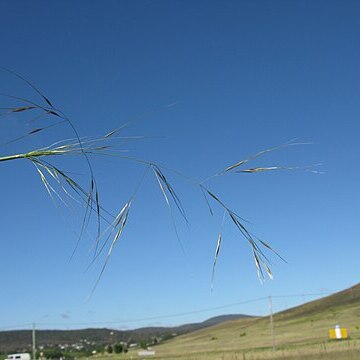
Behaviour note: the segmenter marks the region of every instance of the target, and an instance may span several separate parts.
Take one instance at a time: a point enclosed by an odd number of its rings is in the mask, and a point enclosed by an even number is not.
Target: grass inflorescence
[[[120,136],[121,129],[129,125],[131,121],[97,138],[80,137],[73,122],[30,82],[23,77],[10,70],[1,68],[7,72],[26,83],[41,100],[37,101],[9,94],[0,94],[4,101],[9,100],[16,105],[8,106],[2,103],[0,116],[10,116],[16,114],[31,113],[35,115],[29,123],[41,118],[56,120],[42,127],[36,127],[22,135],[8,141],[4,145],[12,144],[37,135],[56,126],[69,126],[74,135],[73,139],[59,140],[52,144],[47,146],[17,153],[0,156],[0,162],[19,160],[30,162],[35,168],[46,190],[51,198],[66,205],[71,201],[81,206],[84,210],[82,224],[73,256],[84,233],[87,229],[93,214],[97,225],[95,238],[94,255],[91,264],[106,250],[105,259],[99,275],[94,287],[94,291],[104,272],[114,248],[121,236],[127,222],[131,206],[135,198],[138,188],[134,193],[121,207],[118,212],[113,213],[106,209],[100,201],[100,194],[90,157],[94,155],[115,157],[121,160],[131,161],[145,167],[144,177],[152,172],[160,189],[165,202],[170,212],[176,235],[180,241],[173,214],[173,209],[179,213],[187,225],[188,218],[180,197],[165,173],[172,170],[158,163],[134,157],[124,154],[119,145],[125,141],[141,140],[147,138],[143,136],[124,137]],[[280,256],[270,245],[259,239],[248,229],[246,221],[227,206],[223,200],[209,188],[207,184],[209,179],[229,174],[250,173],[279,170],[302,169],[313,171],[309,168],[278,166],[243,168],[249,162],[269,153],[289,146],[298,145],[298,142],[291,141],[282,145],[266,149],[226,167],[226,168],[202,181],[191,180],[192,184],[198,187],[207,205],[211,216],[215,215],[212,207],[216,206],[223,210],[223,218],[220,232],[217,238],[212,274],[212,287],[213,285],[216,265],[223,239],[222,229],[226,218],[235,226],[241,236],[249,243],[259,278],[263,280],[266,274],[271,278],[273,277],[268,256],[264,254],[266,250]],[[55,158],[65,159],[70,156],[75,156],[83,158],[89,171],[88,186],[82,185],[70,174],[54,163]],[[179,174],[176,170],[172,172]]]

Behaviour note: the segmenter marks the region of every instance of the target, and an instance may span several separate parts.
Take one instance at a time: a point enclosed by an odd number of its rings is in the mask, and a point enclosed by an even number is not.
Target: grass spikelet
[[[281,145],[265,149],[265,150],[260,151],[255,154],[232,165],[226,168],[221,172],[218,174],[220,175],[231,171],[243,165],[252,160],[254,160],[268,153],[281,149],[285,147],[297,145],[302,145],[305,143],[295,142],[295,140],[291,140],[286,143]]]
[[[213,290],[214,284],[214,278],[216,265],[220,249],[222,238],[222,233],[220,232],[218,236],[217,242],[214,259],[213,264],[212,275],[211,286],[211,290]]]
[[[10,112],[15,113],[23,112],[24,111],[31,110],[37,108],[34,106],[21,106],[23,107],[19,107],[10,109]]]
[[[166,178],[158,166],[152,163],[151,167],[156,176],[157,179],[162,192],[165,199],[169,207],[170,203],[166,192],[167,189],[167,192],[171,197],[179,212],[182,216],[187,224],[188,220],[185,213],[184,209],[178,196],[174,189],[167,180]]]
[[[100,273],[92,290],[90,296],[92,296],[92,295],[96,289],[103,275],[111,256],[113,250],[124,229],[125,226],[128,218],[130,207],[132,202],[130,199],[130,201],[126,203],[116,218],[115,222],[114,223],[114,229],[117,229],[116,233],[112,241],[110,246]]]

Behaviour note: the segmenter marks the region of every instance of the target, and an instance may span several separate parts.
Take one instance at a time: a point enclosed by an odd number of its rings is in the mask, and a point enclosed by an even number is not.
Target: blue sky
[[[275,280],[259,284],[249,247],[228,219],[224,224],[223,239],[212,292],[211,287],[212,263],[223,212],[214,205],[214,216],[210,216],[201,194],[192,183],[164,168],[164,172],[177,190],[189,217],[189,228],[177,214],[175,218],[184,252],[179,245],[168,210],[154,176],[146,177],[132,207],[128,223],[94,295],[86,301],[100,271],[103,259],[85,271],[92,258],[91,246],[94,239],[85,235],[73,259],[69,262],[82,222],[63,209],[59,212],[49,198],[34,168],[24,161],[1,163],[1,192],[2,294],[0,301],[1,328],[18,328],[35,320],[41,328],[70,328],[86,326],[110,326],[118,328],[185,323],[224,313],[267,314],[266,300],[245,304],[239,303],[271,295],[300,295],[273,301],[276,311],[314,298],[301,295],[339,290],[358,282],[358,262],[360,229],[359,156],[360,34],[360,4],[355,1],[84,1],[14,1],[0,3],[1,65],[26,77],[71,118],[81,136],[100,136],[134,118],[139,119],[123,130],[122,136],[142,135],[150,138],[121,145],[133,156],[163,164],[199,181],[259,151],[294,139],[311,144],[284,148],[256,160],[248,166],[304,166],[322,163],[319,174],[299,170],[223,176],[211,179],[206,185],[240,215],[249,220],[251,231],[269,243],[285,257],[288,265],[271,256]],[[93,157],[92,161],[102,204],[113,212],[119,211],[142,176],[144,167],[121,159]],[[63,125],[18,143],[1,147],[1,155],[43,146],[74,136],[70,128]],[[1,144],[33,129],[17,115],[0,118]],[[0,92],[42,101],[22,82],[3,71],[0,75]],[[87,172],[84,160],[69,158],[58,162],[86,185]],[[215,310],[164,318],[169,314],[181,314],[211,308]],[[222,309],[215,308],[234,303],[238,305]]]

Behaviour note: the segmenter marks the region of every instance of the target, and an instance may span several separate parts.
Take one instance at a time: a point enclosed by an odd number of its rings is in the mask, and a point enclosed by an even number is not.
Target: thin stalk
[[[4,161],[8,161],[18,159],[23,159],[36,158],[46,156],[51,156],[62,155],[66,154],[66,151],[62,150],[52,150],[50,151],[33,151],[26,153],[17,154],[0,157],[0,162]]]
[[[0,156],[0,161],[6,161],[18,159],[25,158],[25,154],[14,154],[16,155],[12,155],[1,157]]]

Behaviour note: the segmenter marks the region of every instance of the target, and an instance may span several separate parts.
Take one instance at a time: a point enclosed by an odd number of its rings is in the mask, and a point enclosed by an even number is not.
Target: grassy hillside
[[[282,352],[281,358],[286,358],[285,352],[292,349],[298,351],[312,348],[328,352],[324,358],[331,359],[330,350],[343,352],[345,347],[348,353],[344,359],[360,359],[360,284],[325,298],[275,314],[274,316],[275,344],[277,349]],[[261,318],[233,320],[208,328],[180,336],[156,347],[156,358],[171,359],[179,358],[186,359],[227,359],[226,354],[234,354],[228,359],[242,359],[251,352],[258,352],[258,357],[252,358],[260,358],[260,351],[272,349],[272,341],[270,322],[268,317]],[[342,342],[335,344],[328,341],[328,330],[337,323],[348,329],[351,341]],[[337,358],[342,358],[337,354]]]

